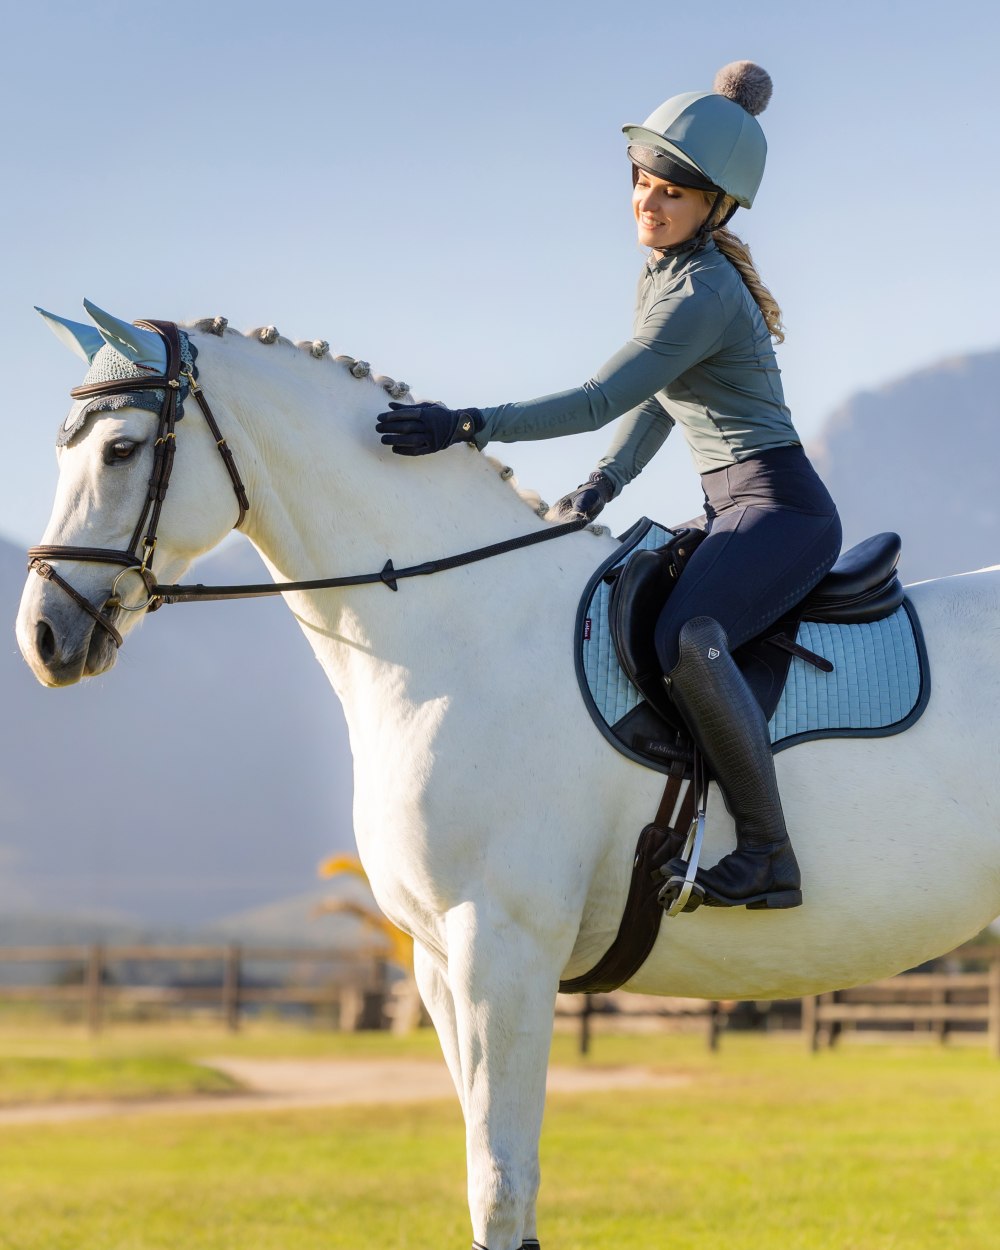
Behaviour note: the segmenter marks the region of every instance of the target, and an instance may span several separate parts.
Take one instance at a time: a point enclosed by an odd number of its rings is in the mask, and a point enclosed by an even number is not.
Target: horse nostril
[[[55,634],[47,621],[39,621],[36,627],[36,648],[41,659],[47,664],[52,662],[56,655],[57,649]]]

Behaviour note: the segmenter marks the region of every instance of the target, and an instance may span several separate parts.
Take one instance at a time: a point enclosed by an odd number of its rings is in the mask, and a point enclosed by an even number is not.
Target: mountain
[[[205,938],[216,941],[232,941],[260,945],[306,945],[328,941],[349,948],[383,946],[385,940],[377,930],[362,920],[355,907],[375,916],[379,914],[367,882],[349,875],[341,875],[311,890],[217,919],[204,930]]]
[[[1000,563],[1000,452],[996,436],[1000,426],[1000,350],[948,359],[874,390],[857,394],[829,417],[810,452],[841,511],[847,545],[877,531],[894,530],[904,538],[900,569],[904,582],[921,580]]]
[[[234,942],[245,948],[334,948],[346,958],[370,959],[373,953],[391,950],[391,943],[368,916],[379,916],[367,883],[351,875],[340,875],[311,890],[227,916],[204,925],[159,924],[107,914],[80,912],[0,912],[0,946],[84,946],[99,942],[106,947],[183,946],[222,947]],[[74,960],[50,960],[26,963],[9,963],[0,959],[0,985],[45,983]],[[140,960],[149,983],[158,983],[176,970],[172,965]],[[126,961],[115,959],[116,965],[136,962],[133,956]]]
[[[24,553],[0,540],[0,616],[8,622],[0,662],[0,912],[56,916],[84,914],[81,925],[195,926],[317,888],[316,865],[325,855],[353,846],[351,757],[341,707],[292,617],[280,599],[165,607],[130,636],[112,673],[62,690],[47,690],[37,683],[17,651],[11,628],[26,575]],[[244,540],[233,540],[200,564],[196,578],[215,583],[269,580],[255,552]]]

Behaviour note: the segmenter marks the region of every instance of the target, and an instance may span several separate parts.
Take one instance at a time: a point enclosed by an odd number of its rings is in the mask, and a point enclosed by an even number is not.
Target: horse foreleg
[[[464,1094],[469,1202],[475,1241],[488,1250],[514,1250],[535,1238],[535,1205],[539,1183],[538,1150],[559,971],[551,951],[506,916],[466,903],[449,914],[447,926],[449,959],[448,978],[454,998]]]
[[[448,984],[446,968],[442,959],[419,943],[414,944],[414,975],[421,998],[431,1017],[440,1043],[446,1064],[452,1077],[464,1114],[465,1106],[465,1095],[459,1049],[454,998]]]

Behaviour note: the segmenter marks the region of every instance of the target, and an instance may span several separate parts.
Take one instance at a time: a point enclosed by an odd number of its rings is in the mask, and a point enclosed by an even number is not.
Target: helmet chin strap
[[[735,200],[734,201],[722,218],[714,223],[712,227],[713,231],[719,229],[725,228],[733,216],[740,206]],[[716,197],[708,217],[705,221],[710,221],[724,198],[726,193],[720,191]]]
[[[703,244],[714,231],[725,227],[739,207],[738,203],[734,202],[723,216],[718,220],[714,220],[717,211],[725,198],[725,193],[721,189],[717,189],[710,209],[703,223],[692,237]]]
[[[704,220],[693,235],[679,243],[654,250],[665,256],[677,255],[684,252],[700,250],[707,243],[713,232],[726,226],[739,206],[735,201],[720,220],[712,221],[726,193],[717,188],[712,204]]]
[[[719,228],[718,224],[712,224],[716,213],[724,197],[724,192],[717,190],[707,215],[692,237],[702,245],[716,228]]]

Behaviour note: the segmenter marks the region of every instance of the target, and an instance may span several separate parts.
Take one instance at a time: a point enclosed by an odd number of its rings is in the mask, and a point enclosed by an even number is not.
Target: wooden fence
[[[0,947],[0,969],[5,965],[49,965],[56,969],[47,983],[0,984],[0,1003],[15,1002],[67,1008],[78,1013],[93,1033],[99,1031],[112,1011],[152,1012],[194,1007],[216,1012],[230,1030],[236,1030],[248,1007],[330,1009],[340,1028],[381,1027],[390,982],[383,949],[346,952],[327,948],[253,948],[232,944],[224,946],[92,946]],[[178,971],[146,985],[128,980],[120,965],[127,964],[173,964]],[[279,965],[285,969],[275,984],[260,984],[261,976],[247,977],[248,966]],[[189,983],[191,966],[202,969],[195,983]]]
[[[834,1045],[845,1029],[863,1031],[908,1029],[928,1032],[944,1043],[952,1032],[971,1026],[984,1026],[991,1055],[1000,1059],[1000,958],[994,958],[988,971],[911,973],[859,987],[819,995],[802,1000],[802,1032],[807,1045],[811,1050]]]
[[[623,997],[633,1000],[640,999],[638,995],[622,996],[617,993],[599,996],[585,995],[578,996],[560,995],[556,1007],[556,1017],[579,1020],[579,1051],[582,1056],[590,1053],[593,1019],[604,1018],[610,1021],[610,1028],[636,1019],[649,1020],[660,1023],[664,1028],[684,1028],[693,1023],[702,1031],[709,1051],[717,1051],[721,1033],[726,1024],[727,1005],[717,1001],[645,997],[641,1000],[647,1005],[640,1008],[631,1002],[627,1010],[620,1012],[614,1009]]]
[[[906,973],[876,983],[779,1004],[794,1027],[800,1012],[802,1034],[810,1050],[834,1045],[845,1030],[872,1033],[927,1032],[944,1043],[953,1032],[976,1030],[985,1036],[991,1054],[1000,1059],[1000,944],[965,947],[939,960],[939,964],[983,964],[983,971],[948,970]],[[633,1003],[637,996],[615,993],[594,999],[583,995],[578,1006],[569,997],[561,997],[556,1014],[578,1018],[580,1053],[589,1054],[594,1019],[608,1019],[611,1028],[636,1018],[662,1021],[663,1028],[681,1028],[694,1022],[702,1028],[708,1049],[717,1051],[722,1033],[733,1025],[746,1027],[749,1003],[649,998]]]
[[[98,1032],[111,1014],[163,1013],[184,1009],[209,1010],[234,1031],[248,1010],[295,1008],[327,1012],[339,1028],[384,1027],[391,1022],[390,977],[381,947],[349,952],[332,948],[254,948],[231,944],[224,946],[94,946],[0,947],[0,970],[5,965],[46,965],[55,970],[46,984],[0,983],[0,1004],[18,1002],[68,1009],[84,1020],[91,1031]],[[985,1033],[992,1054],[1000,1059],[1000,945],[964,948],[940,962],[981,963],[980,971],[938,971],[909,973],[861,987],[801,999],[801,1029],[811,1050],[834,1044],[845,1031],[924,1030],[944,1042],[953,1031],[976,1029]],[[615,996],[609,996],[609,1021],[643,1016],[673,1028],[693,1021],[703,1029],[708,1048],[714,1050],[739,1004],[696,1000],[642,999],[615,1013]],[[589,1052],[593,1020],[604,1014],[588,995],[568,1002],[561,996],[556,1014],[578,1018],[581,1053]],[[140,981],[132,965],[173,964],[176,973]],[[277,975],[262,977],[261,966],[277,967]],[[191,967],[203,969],[196,979],[191,977]]]

